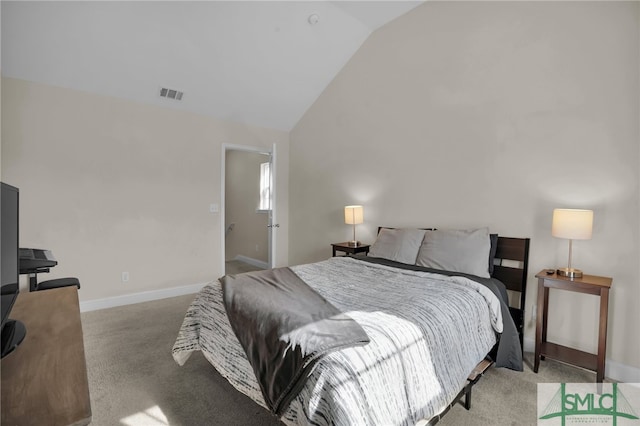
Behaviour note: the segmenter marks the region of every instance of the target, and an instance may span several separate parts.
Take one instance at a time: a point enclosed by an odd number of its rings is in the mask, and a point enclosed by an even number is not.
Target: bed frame
[[[519,302],[516,306],[509,306],[509,310],[518,331],[522,349],[523,347],[524,313],[526,302],[526,291],[530,238],[497,237],[498,238],[493,272],[491,276],[501,281],[509,291],[515,293]],[[471,396],[473,387],[493,364],[489,358],[485,358],[476,367],[469,376],[466,384],[450,404],[439,414],[433,417],[426,422],[420,422],[420,426],[429,426],[434,425],[456,404],[464,399],[464,406],[468,411],[471,406]],[[431,231],[437,228],[419,228]],[[378,227],[378,234],[382,228],[393,229],[386,227]],[[510,301],[516,297],[510,297]]]
[[[518,330],[522,349],[523,345],[524,313],[526,302],[526,288],[528,269],[529,246],[530,242],[530,238],[518,238],[498,237],[497,249],[495,258],[499,263],[494,265],[494,270],[492,276],[504,283],[508,290],[518,293],[519,302],[519,306],[514,307],[510,305],[509,310]],[[506,260],[510,266],[504,264]]]

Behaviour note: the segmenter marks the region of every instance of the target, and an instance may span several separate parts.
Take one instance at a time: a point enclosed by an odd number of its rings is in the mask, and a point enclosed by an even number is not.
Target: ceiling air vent
[[[166,98],[180,101],[181,100],[183,96],[183,92],[172,89],[162,87],[161,89],[160,87],[160,96]]]

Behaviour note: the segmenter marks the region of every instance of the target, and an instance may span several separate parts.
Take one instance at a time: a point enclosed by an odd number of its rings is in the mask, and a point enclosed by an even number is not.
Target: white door
[[[221,219],[222,229],[222,256],[224,273],[237,273],[260,269],[270,269],[273,265],[274,230],[279,226],[274,222],[275,214],[275,161],[274,149],[268,150],[263,148],[224,144],[222,152],[222,215]]]

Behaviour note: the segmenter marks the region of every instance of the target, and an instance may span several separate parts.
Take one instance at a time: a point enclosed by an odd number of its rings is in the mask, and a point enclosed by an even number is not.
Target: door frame
[[[240,151],[258,153],[269,155],[271,160],[270,173],[271,171],[271,210],[268,214],[268,243],[269,247],[268,254],[268,269],[273,268],[276,251],[276,233],[274,233],[272,225],[276,223],[276,181],[277,183],[276,175],[276,144],[274,143],[270,148],[235,144],[223,143],[221,149],[221,200],[220,215],[221,249],[221,271],[226,274],[226,240],[225,236],[226,220],[226,155],[227,151]]]

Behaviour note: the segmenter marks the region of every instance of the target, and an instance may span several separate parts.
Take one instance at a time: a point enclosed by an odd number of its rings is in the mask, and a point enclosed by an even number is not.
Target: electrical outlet
[[[129,272],[122,272],[121,279],[122,282],[128,282],[130,277],[129,276]]]
[[[259,246],[260,245],[256,244],[255,249],[256,252],[260,251],[259,250]]]

